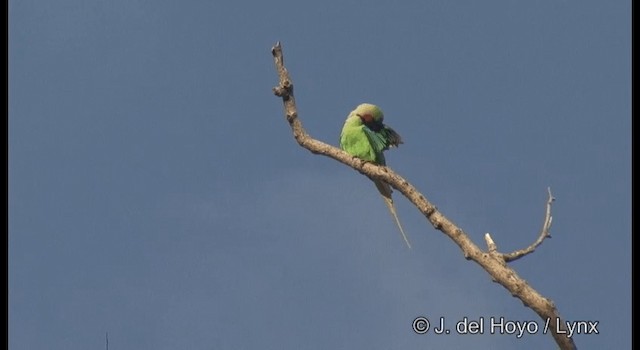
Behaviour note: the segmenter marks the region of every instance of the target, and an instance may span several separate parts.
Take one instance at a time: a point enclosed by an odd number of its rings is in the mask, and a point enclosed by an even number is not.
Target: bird
[[[368,103],[362,103],[349,113],[342,129],[340,136],[340,143],[341,149],[353,156],[366,161],[382,166],[386,166],[386,161],[383,152],[392,147],[397,147],[404,142],[398,133],[383,123],[384,117],[383,111],[376,105]],[[392,189],[390,185],[383,181],[374,178],[370,178],[382,196],[397,225],[404,240],[407,246],[412,248],[399,220],[392,197]]]

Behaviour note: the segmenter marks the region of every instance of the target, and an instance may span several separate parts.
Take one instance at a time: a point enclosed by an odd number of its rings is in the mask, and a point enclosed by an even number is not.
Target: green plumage
[[[350,154],[361,159],[380,165],[386,165],[385,158],[383,152],[391,147],[396,147],[403,142],[399,134],[389,127],[383,124],[384,114],[380,108],[371,104],[365,103],[360,105],[348,115],[342,130],[340,137],[340,142],[341,148]],[[372,180],[383,197],[390,211],[393,216],[408,247],[412,248],[403,230],[397,215],[392,198],[392,190],[389,184],[379,180],[373,179]]]

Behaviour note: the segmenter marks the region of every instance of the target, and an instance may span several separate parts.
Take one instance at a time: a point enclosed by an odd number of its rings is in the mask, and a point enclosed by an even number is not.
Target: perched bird
[[[389,127],[383,124],[384,116],[382,110],[377,106],[372,104],[364,103],[358,106],[348,115],[340,135],[340,144],[342,149],[348,153],[360,159],[384,166],[386,165],[385,158],[383,152],[391,147],[396,147],[403,142],[399,134]],[[375,179],[371,179],[378,189],[395,220],[398,227],[408,247],[412,248],[404,232],[397,215],[392,197],[392,189],[390,185],[380,180]]]

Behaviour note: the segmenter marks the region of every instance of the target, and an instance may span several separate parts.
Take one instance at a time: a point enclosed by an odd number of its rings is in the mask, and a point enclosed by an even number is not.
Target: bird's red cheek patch
[[[360,115],[360,117],[365,124],[367,124],[373,122],[374,119],[371,114],[363,114],[365,115]]]

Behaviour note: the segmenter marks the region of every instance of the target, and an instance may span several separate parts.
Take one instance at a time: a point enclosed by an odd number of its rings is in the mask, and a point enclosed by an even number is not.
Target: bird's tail
[[[396,212],[392,197],[392,190],[389,184],[386,183],[379,180],[373,180],[373,181],[384,200],[389,210],[394,218],[396,223],[405,242],[410,249],[411,245],[409,242],[400,222]]]

